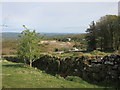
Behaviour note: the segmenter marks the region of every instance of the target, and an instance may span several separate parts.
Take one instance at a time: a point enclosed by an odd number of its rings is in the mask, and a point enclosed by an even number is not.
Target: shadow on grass
[[[4,59],[11,62],[19,63],[23,63],[25,62],[21,59],[17,57],[9,57],[5,56],[7,57],[3,57]]]
[[[25,68],[24,65],[16,64],[11,64],[7,65],[1,65],[4,67],[10,67],[21,68]]]
[[[112,81],[110,80],[106,81],[104,80],[100,82],[96,82],[92,80],[87,80],[82,78],[83,80],[91,84],[99,86],[113,90],[120,90],[120,84],[119,86],[120,82],[120,81],[119,81],[115,82],[117,81]]]
[[[81,77],[80,76],[73,76],[73,77],[78,77],[81,78],[84,81],[90,84],[99,86],[99,87],[104,87],[105,90],[109,90],[111,88],[113,90],[115,89],[115,90],[120,90],[120,85],[119,84],[120,84],[120,82],[116,82],[115,80],[114,82],[111,82],[110,79],[109,82],[108,81],[105,81],[103,80],[103,82],[96,82],[92,80],[88,80]],[[63,78],[66,79],[67,78],[67,75],[65,73],[58,73],[58,72],[57,73],[52,71],[47,71],[43,69],[39,69],[43,71],[44,70],[45,73],[52,75],[59,78]],[[88,77],[88,78],[90,78]],[[68,75],[69,76],[69,75]],[[72,75],[71,75],[72,76]]]

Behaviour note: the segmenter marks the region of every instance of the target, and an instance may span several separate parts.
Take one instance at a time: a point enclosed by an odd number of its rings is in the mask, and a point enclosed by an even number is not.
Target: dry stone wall
[[[120,55],[114,55],[102,57],[101,60],[89,59],[90,58],[85,56],[77,57],[68,57],[63,59],[58,57],[46,55],[42,55],[44,56],[41,56],[41,58],[33,63],[33,66],[46,71],[47,72],[51,72],[55,74],[59,74],[64,77],[69,76],[78,76],[84,79],[84,80],[91,81],[95,83],[103,82],[108,83],[112,82],[116,82],[120,81]],[[84,63],[87,62],[88,64]]]
[[[78,76],[87,81],[90,81],[96,83],[102,82],[109,83],[113,82],[116,83],[120,82],[120,55],[116,55],[104,56],[105,57],[99,56],[91,56],[93,57],[86,56],[74,57],[70,57],[62,58],[50,55],[41,55],[40,59],[39,59],[34,62],[33,61],[33,66],[50,73],[54,75],[58,74],[62,76],[62,77],[71,76]],[[23,60],[19,59],[16,57],[4,57],[6,60],[19,63],[20,62],[24,62]]]

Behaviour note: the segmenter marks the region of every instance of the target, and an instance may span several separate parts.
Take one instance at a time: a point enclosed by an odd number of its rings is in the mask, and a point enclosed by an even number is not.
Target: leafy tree
[[[104,18],[99,20],[101,21],[99,22],[103,23],[99,29],[101,29],[101,32],[105,34],[102,35],[103,40],[103,44],[104,48],[103,46],[104,50],[113,50],[114,48],[114,41],[116,37],[115,35],[116,33],[117,28],[116,25],[117,16],[115,15],[107,15],[101,18]],[[98,36],[100,36],[99,34]]]
[[[40,57],[40,53],[38,41],[39,43],[43,37],[43,36],[40,35],[40,33],[36,33],[35,30],[31,31],[27,28],[26,27],[25,25],[22,26],[26,29],[23,31],[22,32],[20,36],[19,34],[20,40],[18,48],[18,56],[22,58],[23,59],[24,59],[25,64],[27,60],[28,62],[29,60],[30,67],[32,67],[32,63],[37,59]]]
[[[90,28],[88,28],[86,32],[90,32],[89,33],[86,38],[86,39],[88,42],[88,50],[95,50],[96,48],[96,42],[97,44],[96,39],[96,28],[94,20],[90,26]]]
[[[92,25],[91,23],[90,28],[87,29],[87,31],[88,33],[86,38],[88,43],[88,49],[90,49],[94,50],[98,48],[100,48],[102,50],[106,51],[117,50],[117,52],[120,48],[120,17],[115,15],[108,15],[101,17],[96,23],[92,22]]]
[[[120,17],[119,15],[115,23],[115,27],[117,27],[115,30],[116,34],[115,32],[115,42],[114,45],[115,43],[114,47],[115,45],[115,50],[119,51],[120,54]]]

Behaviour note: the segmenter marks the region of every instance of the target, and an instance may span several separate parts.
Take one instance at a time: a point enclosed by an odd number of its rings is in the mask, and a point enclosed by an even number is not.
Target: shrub
[[[62,77],[58,74],[56,74],[55,77],[59,79],[65,79]]]
[[[56,47],[54,51],[56,52],[59,51],[58,47],[57,49]]]
[[[99,51],[95,50],[91,52],[90,53],[90,54],[95,55],[106,55],[106,53]]]
[[[83,81],[80,77],[74,76],[68,76],[64,79],[71,81],[78,82],[79,83]]]
[[[73,52],[73,56],[83,56],[84,54],[85,53],[79,52]]]

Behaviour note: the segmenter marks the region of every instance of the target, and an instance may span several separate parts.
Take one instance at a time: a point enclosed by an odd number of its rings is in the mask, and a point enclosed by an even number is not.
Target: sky
[[[20,32],[24,30],[25,29],[21,26],[23,25],[26,25],[30,30],[34,29],[38,32],[57,33],[84,33],[89,26],[89,25],[92,21],[96,21],[100,19],[100,17],[111,14],[113,15],[117,15],[118,13],[118,3],[116,2],[3,2],[5,3],[0,3],[0,10],[2,7],[2,12],[0,12],[2,16],[0,16],[0,21],[2,21],[2,23],[0,23],[0,25],[3,25],[2,30],[4,32]]]

